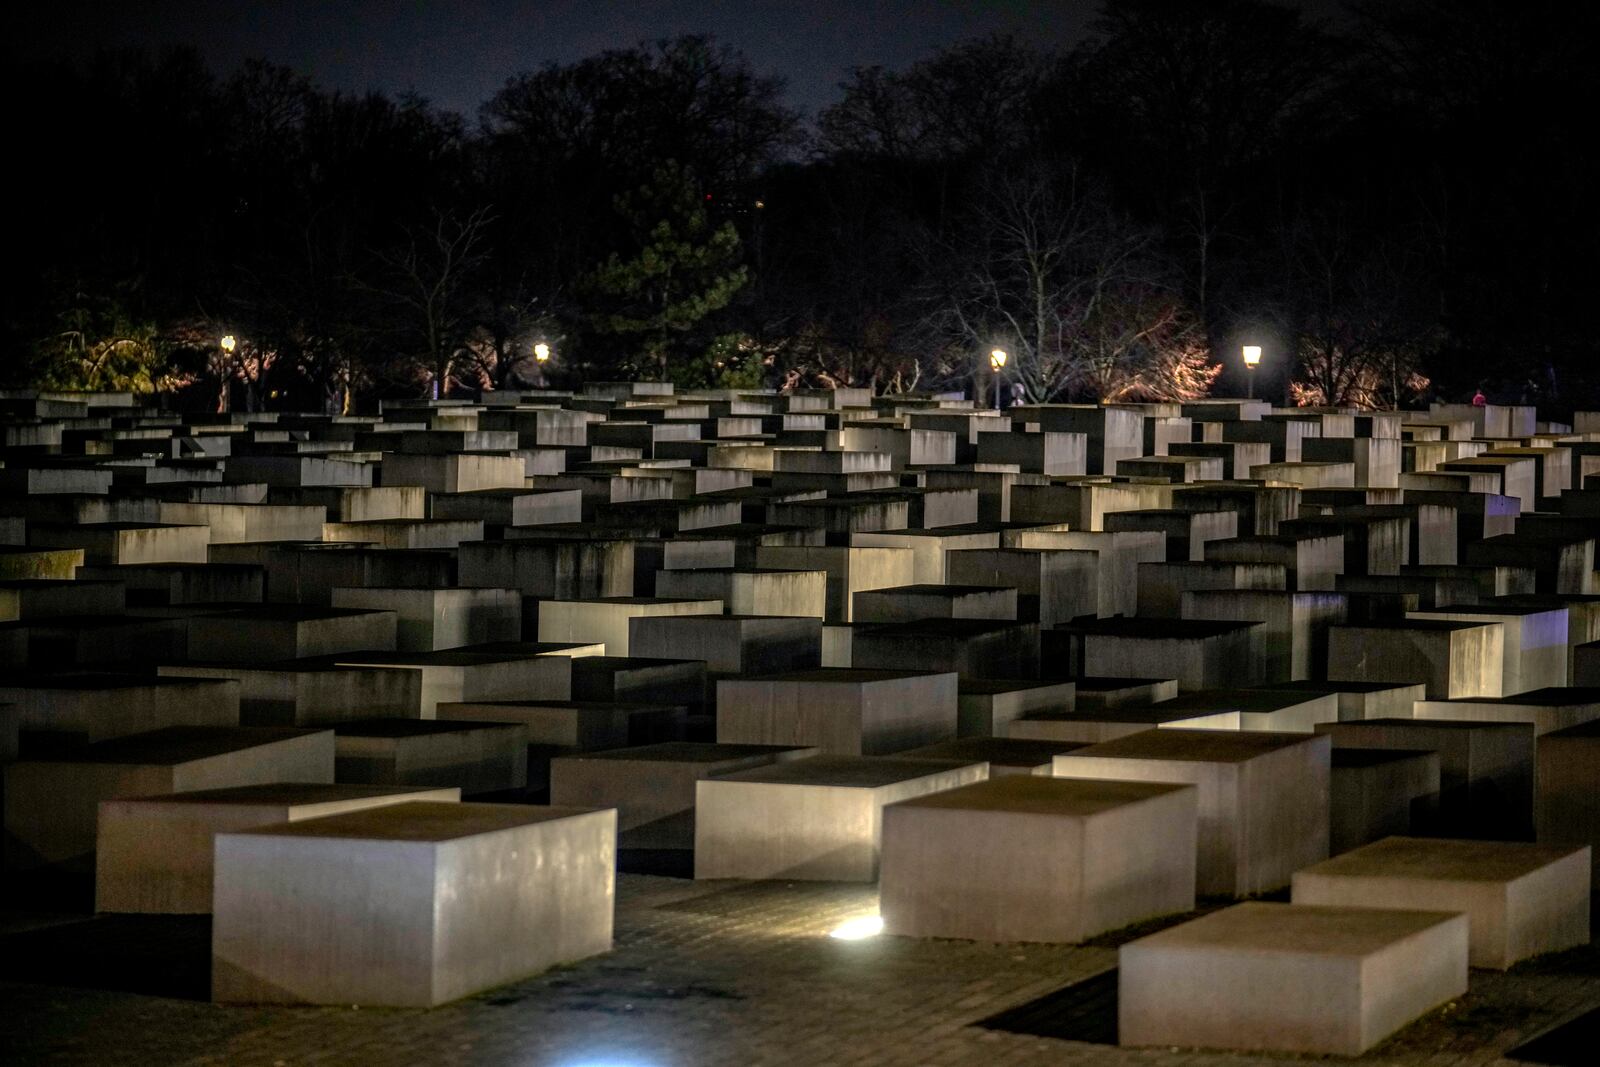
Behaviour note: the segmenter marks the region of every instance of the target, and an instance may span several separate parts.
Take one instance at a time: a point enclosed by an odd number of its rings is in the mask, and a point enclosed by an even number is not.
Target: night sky
[[[1084,33],[1100,0],[964,3],[929,0],[629,0],[451,0],[239,0],[223,3],[194,0],[53,0],[7,5],[5,39],[12,55],[79,58],[102,46],[191,44],[199,47],[213,68],[226,75],[246,57],[261,57],[299,70],[326,87],[352,91],[413,89],[441,106],[470,115],[512,74],[550,61],[565,62],[651,38],[706,32],[744,52],[761,73],[782,75],[790,84],[789,102],[814,113],[834,100],[837,84],[852,66],[903,68],[948,43],[994,33],[1011,33],[1039,48],[1069,46]],[[1294,0],[1294,5],[1321,16],[1336,12],[1337,0]]]

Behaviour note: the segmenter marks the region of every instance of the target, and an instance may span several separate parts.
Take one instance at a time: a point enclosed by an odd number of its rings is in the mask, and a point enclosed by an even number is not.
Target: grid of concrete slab
[[[758,885],[775,924],[818,883],[851,894],[836,937],[1065,947],[1117,937],[1116,1038],[1124,1046],[1360,1055],[1467,992],[1470,969],[1497,970],[1588,945],[1600,826],[1600,414],[1541,424],[1532,408],[1436,406],[1427,413],[1280,409],[1255,401],[979,409],[957,396],[873,396],[867,391],[681,394],[660,383],[593,383],[577,394],[488,394],[477,402],[387,402],[378,417],[167,413],[124,395],[0,393],[0,745],[8,906],[36,887],[91,881],[98,914],[209,917],[209,994],[217,1003],[434,1008],[613,951],[620,879],[670,872],[684,887]]]

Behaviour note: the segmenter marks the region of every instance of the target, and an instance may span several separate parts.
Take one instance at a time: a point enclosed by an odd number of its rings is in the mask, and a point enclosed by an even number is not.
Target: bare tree
[[[1203,394],[1218,371],[1207,367],[1203,337],[1183,302],[1171,270],[1159,252],[1153,231],[1124,221],[1070,168],[1060,172],[1037,166],[1018,168],[991,179],[968,226],[932,252],[939,262],[955,265],[941,275],[930,318],[949,377],[964,378],[993,346],[1009,352],[1004,377],[1021,384],[1028,400],[1178,398]]]
[[[393,248],[376,254],[387,283],[366,287],[401,316],[391,329],[401,347],[402,359],[411,373],[420,375],[434,397],[446,396],[454,366],[465,355],[472,322],[469,300],[473,275],[484,260],[484,234],[493,219],[488,208],[478,208],[463,216],[450,211],[435,211],[427,225],[404,227],[402,240]]]

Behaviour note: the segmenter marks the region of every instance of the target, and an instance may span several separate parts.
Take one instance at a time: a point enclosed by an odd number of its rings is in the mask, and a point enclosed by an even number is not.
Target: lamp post
[[[993,387],[995,409],[998,413],[1001,409],[1001,396],[1000,392],[1001,374],[1008,357],[1007,351],[997,347],[992,349],[989,355],[989,359],[994,378]]]
[[[550,345],[543,341],[539,341],[533,347],[533,352],[537,362],[543,364],[549,360],[551,353]]]
[[[1248,395],[1249,400],[1254,398],[1254,372],[1262,357],[1262,348],[1258,345],[1245,345],[1242,349],[1242,358],[1247,369]]]

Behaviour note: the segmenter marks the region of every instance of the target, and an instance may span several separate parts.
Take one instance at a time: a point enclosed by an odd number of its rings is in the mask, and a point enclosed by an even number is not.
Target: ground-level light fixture
[[[1244,345],[1242,349],[1242,357],[1247,370],[1247,379],[1249,384],[1248,397],[1253,400],[1254,388],[1253,370],[1260,364],[1262,356],[1262,348],[1258,345]]]
[[[835,939],[850,941],[861,940],[882,934],[884,926],[881,916],[876,914],[855,917],[845,921],[831,931],[829,936]]]
[[[537,361],[541,363],[545,362],[550,358],[551,352],[549,344],[543,341],[539,341],[533,347],[533,352]]]

